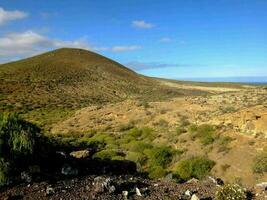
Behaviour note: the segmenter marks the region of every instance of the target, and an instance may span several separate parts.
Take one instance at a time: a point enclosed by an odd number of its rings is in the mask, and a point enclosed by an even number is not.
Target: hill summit
[[[91,104],[95,104],[118,101],[127,98],[144,98],[153,96],[162,96],[175,94],[178,92],[160,85],[155,79],[140,75],[118,63],[96,53],[81,49],[63,48],[18,61],[0,65],[0,78],[1,82],[0,89],[1,94],[0,103],[0,109],[9,107],[33,109],[47,107],[59,106],[66,107],[82,107]],[[161,95],[157,95],[159,91]]]

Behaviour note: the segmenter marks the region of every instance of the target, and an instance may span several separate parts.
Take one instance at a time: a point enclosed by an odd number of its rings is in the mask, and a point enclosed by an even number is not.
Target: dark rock
[[[98,178],[97,176],[94,180],[93,186],[94,184],[94,192],[97,193],[105,193],[103,192],[114,193],[116,190],[116,188],[114,184],[110,178],[107,178],[98,176]]]
[[[78,169],[74,168],[70,165],[65,163],[62,168],[61,171],[62,174],[68,176],[77,176],[78,174]]]
[[[31,183],[32,181],[32,175],[28,172],[25,171],[21,173],[21,180],[26,181],[24,182]]]

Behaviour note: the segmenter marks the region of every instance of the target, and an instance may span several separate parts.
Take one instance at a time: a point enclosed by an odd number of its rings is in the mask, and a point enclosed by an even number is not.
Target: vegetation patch
[[[201,179],[207,175],[215,165],[215,162],[206,158],[202,157],[195,157],[188,159],[179,161],[176,167],[175,171],[178,176],[184,180],[189,180],[190,178],[194,178]]]
[[[190,132],[193,139],[198,138],[203,145],[207,145],[212,144],[215,140],[216,139],[215,128],[211,125],[205,124],[198,126],[194,124],[189,127],[189,132]]]
[[[253,171],[256,173],[263,173],[267,172],[267,152],[265,149],[265,151],[259,154],[255,157],[253,167]]]
[[[0,185],[6,184],[9,179],[9,175],[13,174],[27,166],[30,162],[33,155],[37,150],[37,148],[40,130],[37,126],[23,120],[16,114],[0,114]]]

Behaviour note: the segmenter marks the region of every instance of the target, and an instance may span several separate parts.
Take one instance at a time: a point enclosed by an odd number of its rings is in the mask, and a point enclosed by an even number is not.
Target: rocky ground
[[[42,199],[56,200],[63,199],[97,199],[101,200],[138,199],[147,199],[151,200],[174,199],[186,200],[213,199],[217,188],[221,186],[217,185],[221,183],[210,177],[202,181],[194,179],[182,184],[178,184],[169,180],[154,181],[131,175],[113,176],[91,176],[93,175],[76,178],[71,178],[50,182],[38,182],[26,184],[22,184],[15,187],[8,188],[0,191],[0,200],[25,199],[33,200]],[[248,191],[248,199],[263,200],[267,198],[266,183],[264,186],[260,186],[255,190]]]
[[[165,199],[196,200],[203,200],[214,199],[216,191],[225,184],[222,179],[209,176],[200,181],[194,178],[184,183],[177,183],[171,174],[162,179],[156,180],[147,179],[145,175],[137,172],[133,163],[129,161],[115,161],[93,160],[87,157],[91,154],[87,149],[83,151],[75,151],[70,153],[71,157],[67,156],[62,151],[53,156],[55,160],[46,161],[53,164],[54,168],[49,170],[45,169],[41,169],[35,166],[35,170],[22,172],[16,181],[12,185],[0,188],[0,200],[13,200],[22,199],[33,200],[44,199],[55,200],[96,199],[101,200],[138,199],[161,200]],[[252,188],[246,188],[248,199],[263,200],[267,198],[267,183],[264,182]]]
[[[216,186],[211,180],[200,182],[196,180],[179,185],[169,181],[153,181],[143,178],[124,175],[126,176],[87,176],[79,178],[60,180],[53,183],[44,182],[28,184],[23,184],[16,187],[10,188],[1,193],[1,199],[107,199],[111,200],[124,199],[149,199],[153,200],[160,199],[191,199],[192,195],[202,199],[210,199],[213,197]]]

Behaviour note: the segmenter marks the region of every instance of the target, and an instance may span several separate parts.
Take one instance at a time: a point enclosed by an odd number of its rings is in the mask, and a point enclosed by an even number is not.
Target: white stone
[[[200,200],[194,193],[193,196],[192,195],[191,200]]]
[[[138,196],[142,196],[141,192],[140,192],[139,188],[136,187],[136,195]]]

